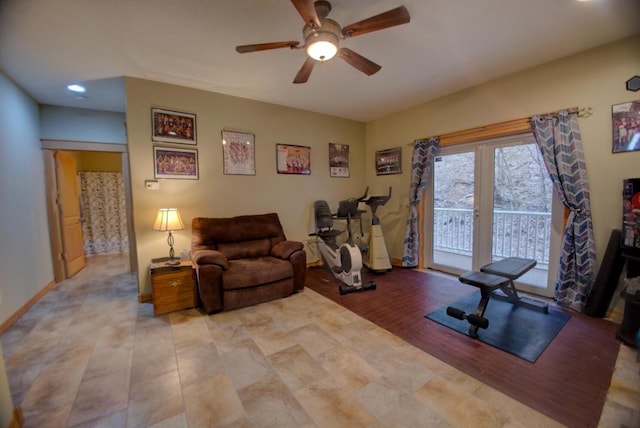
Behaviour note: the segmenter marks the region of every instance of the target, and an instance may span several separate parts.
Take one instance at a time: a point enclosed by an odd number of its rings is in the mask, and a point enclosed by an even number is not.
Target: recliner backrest
[[[208,249],[220,251],[230,260],[250,257],[269,256],[272,247],[278,243],[286,240],[278,215],[274,213],[269,214],[249,215],[227,218],[194,218],[192,222],[192,252]]]

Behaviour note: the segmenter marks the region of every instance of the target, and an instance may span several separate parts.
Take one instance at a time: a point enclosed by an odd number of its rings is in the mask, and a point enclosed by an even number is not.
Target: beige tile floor
[[[508,427],[557,427],[558,423],[436,359],[309,289],[292,297],[209,317],[192,309],[154,317],[152,304],[138,304],[135,277],[126,273],[126,257],[102,256],[89,259],[89,266],[71,279],[57,285],[0,337],[15,406],[23,408],[26,427],[326,427]],[[640,394],[639,369],[635,350],[622,346],[600,427],[640,427]]]

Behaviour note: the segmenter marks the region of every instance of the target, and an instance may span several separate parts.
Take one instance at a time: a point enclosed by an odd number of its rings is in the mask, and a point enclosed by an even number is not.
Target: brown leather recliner
[[[194,218],[192,222],[192,258],[197,270],[199,296],[204,310],[209,313],[243,307],[287,296],[303,289],[306,275],[306,255],[301,242],[287,241],[277,214],[272,214],[248,215],[229,218]]]

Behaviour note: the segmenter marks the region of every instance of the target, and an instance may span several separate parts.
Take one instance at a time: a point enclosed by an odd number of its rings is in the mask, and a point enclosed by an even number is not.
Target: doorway
[[[120,246],[110,244],[107,251],[112,251],[116,248],[123,252],[128,252],[130,272],[137,272],[137,258],[135,248],[135,238],[132,225],[132,205],[130,177],[126,145],[103,143],[90,143],[70,141],[50,140],[42,140],[45,163],[45,172],[47,179],[47,205],[55,282],[59,282],[74,275],[73,270],[69,270],[66,263],[68,256],[69,249],[63,237],[64,222],[61,216],[61,210],[58,203],[61,189],[58,187],[56,163],[56,154],[64,153],[82,161],[81,170],[105,170],[105,165],[117,163],[116,167],[106,168],[118,170],[121,177],[119,185],[124,187],[124,211],[117,223],[126,224],[126,230],[120,231],[125,235]],[[82,249],[85,255],[97,254],[92,247],[83,242]],[[108,213],[107,217],[113,221],[113,213]],[[80,188],[80,178],[76,178],[78,186]],[[80,206],[79,199],[75,201],[76,206]],[[82,216],[89,217],[89,213],[85,212]],[[104,183],[99,183],[96,187],[102,187]],[[82,184],[86,186],[86,179]],[[98,175],[110,175],[106,173]],[[101,242],[101,246],[106,246]]]
[[[519,257],[537,260],[537,266],[519,279],[519,289],[530,293],[549,297],[553,295],[558,264],[548,262],[558,259],[563,225],[563,207],[556,196],[536,144],[531,133],[442,148],[434,160],[432,175],[427,191],[425,236],[429,237],[425,250],[426,267],[457,275],[508,257]]]

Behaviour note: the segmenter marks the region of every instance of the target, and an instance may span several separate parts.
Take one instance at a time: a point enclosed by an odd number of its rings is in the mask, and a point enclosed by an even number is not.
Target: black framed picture
[[[288,174],[309,175],[311,174],[310,163],[310,152],[311,148],[306,146],[289,145],[281,144],[276,144],[277,172],[280,174]]]
[[[634,151],[640,150],[640,101],[633,101],[612,106],[612,127],[613,133],[612,152],[616,153]]]
[[[329,155],[330,177],[342,177],[346,178],[350,177],[349,164],[349,145],[341,144],[329,143]]]
[[[152,108],[152,141],[171,143],[197,145],[196,128],[196,114],[184,113],[156,108]]]
[[[154,178],[182,179],[198,179],[198,157],[196,149],[183,149],[154,146]]]
[[[402,147],[397,147],[395,148],[387,149],[379,151],[376,151],[375,156],[376,175],[385,175],[402,174]]]

